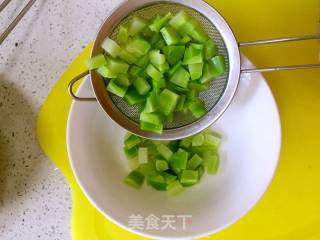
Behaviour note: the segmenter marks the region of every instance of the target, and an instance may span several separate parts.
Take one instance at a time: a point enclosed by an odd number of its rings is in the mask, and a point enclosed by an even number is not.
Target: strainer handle
[[[69,95],[74,99],[72,100],[81,101],[96,101],[96,98],[82,97],[80,97],[76,96],[74,92],[73,91],[73,85],[78,81],[89,74],[89,72],[88,70],[78,75],[72,79],[68,85],[68,89]]]
[[[305,40],[320,39],[320,34],[317,35],[309,35],[292,37],[280,38],[263,40],[239,43],[240,48],[241,47],[252,46],[265,44],[278,43],[285,42],[298,41]],[[242,67],[241,70],[242,73],[266,72],[279,71],[293,70],[304,69],[316,68],[320,68],[320,64],[306,64],[304,65],[283,66],[270,67],[262,68],[246,68]]]

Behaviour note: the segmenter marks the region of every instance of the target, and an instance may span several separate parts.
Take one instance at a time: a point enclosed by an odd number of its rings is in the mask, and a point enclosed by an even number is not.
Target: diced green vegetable
[[[125,139],[124,144],[124,145],[126,149],[130,149],[140,144],[140,142],[141,144],[143,140],[139,137],[133,134],[131,134]]]
[[[190,76],[187,70],[186,71],[183,67],[179,67],[181,68],[177,69],[175,73],[171,76],[170,81],[171,82],[183,88],[188,88],[188,87]]]
[[[148,65],[149,61],[149,57],[147,53],[146,55],[143,56],[139,58],[139,59],[136,63],[136,65],[142,68],[144,68]]]
[[[183,11],[178,12],[173,18],[172,16],[172,18],[169,22],[170,25],[177,30],[179,30],[185,23],[189,21],[189,16]]]
[[[126,93],[123,98],[128,104],[132,106],[132,105],[144,102],[145,101],[145,97],[139,94],[135,88],[131,87],[129,87]]]
[[[103,54],[99,54],[94,57],[86,60],[85,59],[84,63],[88,68],[89,70],[96,69],[107,64],[107,62],[104,55]]]
[[[195,170],[203,161],[203,160],[198,154],[194,154],[190,160],[189,160],[187,165],[187,169],[191,170]]]
[[[190,147],[191,147],[192,141],[192,137],[189,137],[181,139],[180,143],[179,144],[180,147],[187,149]]]
[[[204,63],[197,63],[193,64],[189,64],[188,67],[191,79],[191,80],[195,80],[200,78],[202,76],[203,64]]]
[[[125,49],[123,48],[119,54],[119,58],[124,61],[130,64],[136,63],[138,59],[137,58],[137,57],[132,54]]]
[[[169,173],[167,172],[163,172],[162,175],[164,178],[166,183],[169,184],[173,182],[177,179],[177,176]]]
[[[191,38],[187,35],[185,35],[180,41],[181,44],[186,44],[190,42],[191,40]]]
[[[141,38],[137,37],[134,38],[130,40],[132,41],[128,41],[126,45],[126,50],[131,53],[136,57],[138,58],[148,53],[148,52],[151,47],[151,45],[145,40]]]
[[[139,166],[139,161],[137,157],[133,157],[135,158],[128,159],[128,164],[130,169],[133,170],[137,169]]]
[[[164,177],[160,175],[156,175],[154,176],[149,176],[147,179],[148,184],[154,188],[155,189],[161,191],[165,191],[167,187],[167,183],[165,181]]]
[[[171,45],[178,44],[180,41],[180,37],[178,33],[171,27],[169,26],[163,27],[160,31],[167,45]]]
[[[133,83],[134,86],[140,95],[144,95],[148,93],[150,91],[151,87],[146,79],[139,77],[135,79]]]
[[[158,110],[167,116],[171,114],[174,110],[175,109],[178,102],[179,96],[173,92],[167,89],[165,89],[157,96]]]
[[[203,63],[203,45],[195,44],[190,44],[190,45],[186,50],[184,54],[183,63],[184,65],[200,63]],[[202,48],[200,47],[201,45],[202,47]]]
[[[180,151],[181,152],[177,152],[172,155],[169,161],[170,162],[170,166],[173,168],[181,170],[186,169],[188,157],[188,154],[189,153]]]
[[[124,147],[124,152],[127,158],[132,159],[138,156],[138,147],[134,147],[128,148]]]
[[[168,76],[170,77],[182,66],[182,62],[180,61],[176,63],[168,72]]]
[[[165,160],[158,159],[157,161],[156,159],[156,167],[157,171],[161,171],[160,172],[167,170],[169,168],[168,164],[169,163]]]
[[[135,16],[132,20],[129,26],[129,28],[128,32],[130,36],[133,36],[142,31],[147,25],[147,24],[146,20],[139,17]]]
[[[201,179],[205,172],[205,169],[203,165],[201,165],[197,168],[199,175],[199,179]]]
[[[121,50],[120,46],[113,40],[108,37],[102,42],[101,46],[105,51],[113,57],[115,58],[120,55]]]
[[[207,173],[211,175],[215,175],[216,174],[219,167],[219,157],[216,155],[211,155],[211,157],[206,159],[207,163]]]
[[[138,159],[140,163],[147,163],[148,161],[148,149],[143,147],[139,147],[138,152]]]
[[[117,85],[114,80],[110,80],[112,81],[109,81],[107,88],[108,91],[120,97],[124,97],[126,93],[127,89],[127,87],[123,86]]]
[[[152,64],[149,64],[145,70],[146,72],[152,79],[159,80],[163,78],[163,74],[156,69]]]
[[[146,131],[152,132],[156,133],[161,134],[163,130],[163,126],[162,124],[156,125],[154,125],[154,124],[141,121],[140,122],[140,126],[141,130]]]
[[[140,120],[144,122],[149,123],[156,125],[161,125],[164,119],[164,116],[160,113],[156,112],[148,113],[142,112],[140,115]]]
[[[157,109],[156,97],[155,92],[151,92],[148,97],[147,97],[145,106],[143,110],[143,112],[148,113],[150,113],[156,111]]]
[[[107,57],[107,66],[110,70],[112,72],[118,74],[126,74],[129,68],[129,65],[123,61],[111,57]]]
[[[130,68],[129,73],[130,75],[135,77],[139,77],[143,70],[142,68],[134,65],[133,64]]]
[[[104,66],[100,66],[97,70],[96,68],[96,72],[100,74],[102,77],[107,78],[116,78],[117,76],[117,74],[113,72],[108,68],[110,67]]]
[[[202,146],[204,142],[205,138],[204,139],[204,134],[200,133],[198,134],[194,136],[193,135],[192,141],[192,145],[193,147]]]
[[[153,163],[147,162],[148,163],[144,163],[140,164],[138,168],[137,167],[137,171],[138,171],[144,175],[146,177],[151,176],[149,175],[154,175],[156,171],[155,167]]]
[[[218,54],[218,50],[216,45],[214,41],[211,39],[210,39],[206,41],[204,45],[204,55],[206,60],[208,60],[217,55]]]
[[[122,86],[126,87],[130,86],[130,83],[129,78],[127,74],[119,74],[114,80],[116,84]]]
[[[124,179],[124,182],[130,186],[135,188],[138,189],[142,186],[144,180],[144,176],[139,172],[134,170],[135,171],[131,171],[128,176]]]
[[[217,75],[218,76],[219,76],[223,75],[226,71],[226,66],[225,61],[223,56],[219,55],[214,57],[211,60],[212,63],[214,67],[215,71]]]
[[[161,73],[165,73],[166,71],[170,69],[168,63],[166,62],[163,64],[154,64],[154,65]]]
[[[176,107],[176,111],[182,111],[186,100],[186,95],[181,94],[179,98],[179,99],[178,103]]]
[[[193,80],[195,81],[191,81],[189,84],[189,89],[197,91],[204,91],[209,89],[209,85],[208,81],[207,83],[200,83],[200,81],[198,80]]]
[[[149,27],[153,32],[157,32],[158,33],[163,26],[168,22],[172,15],[171,12],[169,12],[164,16],[159,18],[155,18],[152,23]]]
[[[129,35],[128,30],[128,28],[122,25],[120,25],[119,30],[118,37],[117,35],[119,43],[121,44],[125,44],[128,40]]]
[[[172,45],[170,46],[166,46],[164,49],[164,53],[166,54],[167,58],[168,61],[170,65],[174,65],[175,64],[182,59],[183,56],[185,51],[185,46],[181,45],[177,45],[177,46]]]
[[[178,180],[171,182],[167,187],[168,194],[169,196],[173,196],[176,195],[184,190],[183,186],[181,184]]]
[[[209,133],[206,133],[205,136],[205,144],[213,146],[216,148],[218,148],[220,145],[221,141],[221,137],[219,137]]]
[[[205,108],[204,103],[202,101],[198,100],[199,101],[193,101],[189,103],[188,104],[188,108],[193,115],[197,118],[199,118],[205,115],[207,112]]]
[[[198,171],[194,170],[183,170],[180,178],[180,181],[182,185],[186,185],[187,186],[195,184],[199,181],[199,175]]]
[[[173,153],[172,152],[166,145],[162,144],[161,144],[157,146],[157,150],[160,155],[167,160],[169,160],[171,157]]]
[[[154,64],[164,64],[166,62],[166,58],[165,55],[161,54],[160,51],[161,50],[151,50],[149,53],[149,58],[151,63]]]

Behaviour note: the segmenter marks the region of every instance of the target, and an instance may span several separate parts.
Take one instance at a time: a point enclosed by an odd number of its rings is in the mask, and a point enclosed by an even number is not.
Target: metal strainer
[[[242,69],[239,50],[239,46],[246,46],[278,42],[313,39],[319,39],[320,35],[313,35],[289,38],[276,39],[243,43],[238,44],[232,31],[225,20],[213,7],[202,1],[196,0],[136,0],[125,2],[112,13],[105,21],[98,32],[91,54],[92,57],[102,52],[101,45],[102,41],[108,36],[115,39],[120,24],[128,22],[135,16],[139,16],[149,19],[158,14],[164,15],[169,12],[175,13],[183,10],[199,22],[208,35],[216,42],[220,54],[224,56],[227,66],[227,70],[224,75],[212,81],[209,89],[200,93],[200,97],[204,102],[208,113],[200,119],[196,119],[190,114],[177,113],[171,123],[167,123],[164,127],[164,131],[161,135],[143,131],[139,127],[139,115],[140,109],[136,106],[130,106],[121,98],[106,91],[104,80],[94,71],[87,71],[79,75],[72,80],[69,85],[69,92],[74,100],[83,101],[98,101],[100,105],[104,110],[114,121],[127,130],[137,135],[150,139],[169,140],[183,138],[197,133],[208,127],[219,118],[229,105],[235,93],[239,81],[240,73],[247,72],[257,72],[311,68],[320,67],[319,64],[253,69]],[[78,97],[73,93],[72,88],[74,83],[90,73],[92,86],[95,94],[95,98],[86,98]]]

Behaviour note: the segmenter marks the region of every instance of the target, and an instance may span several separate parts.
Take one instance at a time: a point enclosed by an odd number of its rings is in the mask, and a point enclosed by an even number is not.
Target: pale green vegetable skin
[[[206,172],[209,175],[215,175],[219,168],[219,159],[218,150],[221,143],[221,136],[209,130],[205,130],[202,132],[193,136],[179,140],[171,141],[154,141],[141,138],[132,134],[127,135],[124,141],[124,153],[128,160],[128,164],[132,170],[124,180],[125,183],[134,188],[140,188],[143,183],[144,179],[146,179],[147,184],[156,190],[161,191],[167,191],[168,195],[172,196],[181,192],[187,187],[197,184]],[[148,121],[148,117],[143,117],[143,122]]]
[[[141,105],[140,130],[161,134],[166,123],[175,120],[175,112],[189,112],[196,118],[200,118],[207,113],[204,103],[199,97],[199,92],[207,90],[211,81],[225,73],[227,69],[224,57],[220,55],[214,40],[209,38],[198,22],[183,11],[173,14],[169,12],[164,15],[157,15],[150,19],[135,16],[126,24],[120,25],[116,39],[106,38],[101,44],[103,52],[84,62],[90,70],[94,70],[104,78],[108,79],[106,89],[109,92],[123,98],[131,106],[137,104]],[[214,145],[216,140],[210,137],[209,142]],[[159,119],[158,112],[166,116]]]

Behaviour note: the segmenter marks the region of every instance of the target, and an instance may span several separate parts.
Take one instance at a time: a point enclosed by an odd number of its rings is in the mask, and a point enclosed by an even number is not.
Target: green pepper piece
[[[184,54],[185,50],[185,46],[178,45],[176,46],[173,45],[169,46],[165,46],[163,50],[167,57],[169,64],[172,65],[176,64],[177,62],[181,60]]]
[[[170,19],[172,15],[171,11],[170,13],[169,11],[165,16],[158,18],[156,18],[154,19],[149,27],[153,32],[157,32],[158,33],[162,27],[164,27],[166,24]]]
[[[190,77],[189,73],[182,67],[176,70],[176,71],[171,77],[169,81],[183,88],[188,88],[189,81]]]
[[[189,160],[187,165],[187,169],[191,170],[195,170],[203,161],[203,160],[198,154],[194,154],[190,160]]]
[[[146,79],[139,77],[135,79],[133,83],[134,86],[140,95],[144,95],[148,93],[150,91],[151,87]]]
[[[171,45],[178,44],[180,41],[180,37],[178,33],[172,27],[168,26],[164,27],[163,27],[160,31],[167,45]]]
[[[128,87],[117,85],[114,80],[110,80],[112,81],[109,81],[107,88],[108,91],[120,97],[124,97],[127,91]]]
[[[183,170],[180,179],[180,183],[184,186],[188,186],[196,184],[199,180],[199,175],[198,171],[194,170]]]
[[[144,131],[153,132],[158,134],[162,134],[163,129],[163,125],[162,124],[156,125],[154,125],[154,124],[141,121],[140,122],[140,129]]]
[[[86,60],[85,59],[84,63],[88,68],[90,70],[96,69],[107,64],[107,62],[104,55],[103,54],[99,54],[94,57]]]
[[[215,42],[211,39],[210,39],[206,41],[204,45],[204,55],[206,60],[210,60],[210,59],[218,54],[218,50],[216,45]]]
[[[174,110],[175,109],[178,102],[179,97],[180,96],[175,93],[167,89],[165,89],[157,96],[158,110],[167,116],[171,114]]]
[[[135,88],[130,86],[123,98],[127,103],[131,106],[135,104],[141,103],[145,101],[145,96],[140,95]]]
[[[133,171],[132,170],[124,180],[124,182],[130,186],[135,188],[138,189],[142,186],[144,180],[144,176],[139,172],[134,170]]]

